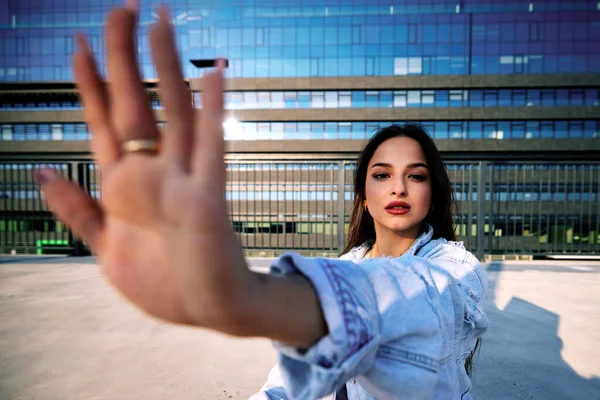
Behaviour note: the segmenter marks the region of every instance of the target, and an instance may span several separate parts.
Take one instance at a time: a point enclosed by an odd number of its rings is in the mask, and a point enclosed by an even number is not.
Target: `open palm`
[[[109,279],[125,296],[149,314],[176,323],[194,323],[199,307],[205,315],[207,302],[230,301],[248,272],[238,243],[228,219],[224,200],[225,170],[223,162],[224,146],[222,127],[223,105],[223,86],[222,65],[203,79],[204,107],[200,116],[195,113],[182,75],[166,9],[161,8],[159,21],[152,27],[150,38],[155,64],[160,80],[159,86],[168,121],[168,128],[163,137],[157,128],[135,60],[133,39],[137,15],[133,8],[122,8],[112,12],[108,19],[106,29],[107,64],[110,82],[106,86],[97,73],[93,57],[84,38],[78,37],[79,50],[74,57],[75,76],[84,107],[85,118],[93,133],[91,146],[102,173],[102,204],[97,203],[78,187],[49,170],[40,170],[36,174],[52,211],[93,248]],[[158,153],[127,153],[122,150],[122,143],[135,139],[160,140],[162,148]],[[214,297],[214,285],[220,285],[218,293],[229,293],[228,297]]]

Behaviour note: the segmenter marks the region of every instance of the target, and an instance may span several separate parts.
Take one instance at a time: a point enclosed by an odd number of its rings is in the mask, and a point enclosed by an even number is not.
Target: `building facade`
[[[352,175],[355,158],[365,142],[378,128],[394,123],[415,122],[423,125],[436,141],[448,165],[457,198],[456,232],[477,254],[587,255],[600,253],[600,5],[597,1],[441,0],[418,1],[232,0],[169,0],[170,9],[184,72],[191,90],[190,101],[201,108],[203,69],[196,68],[190,61],[228,58],[225,133],[228,144],[228,200],[231,218],[245,248],[252,254],[274,254],[289,250],[331,255],[341,250],[352,204]],[[8,1],[0,6],[0,173],[3,216],[0,225],[0,251],[34,252],[51,245],[72,247],[77,240],[47,213],[30,176],[36,164],[51,163],[99,197],[99,180],[87,146],[89,135],[74,88],[70,61],[76,32],[85,32],[101,66],[104,58],[103,21],[109,9],[120,2],[102,0]],[[139,63],[159,125],[166,125],[152,64],[147,34],[160,2],[146,1],[141,4],[138,44]]]

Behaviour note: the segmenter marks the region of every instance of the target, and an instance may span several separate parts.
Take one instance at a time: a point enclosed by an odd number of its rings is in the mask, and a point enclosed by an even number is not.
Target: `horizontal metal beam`
[[[0,82],[0,93],[7,92],[16,92],[20,93],[33,92],[55,92],[59,91],[61,92],[78,91],[74,81],[64,81],[60,82],[54,81],[20,81],[18,82]],[[158,87],[158,79],[153,79],[151,80],[144,80],[144,86],[148,89],[154,89]]]
[[[435,141],[441,153],[449,160],[484,160],[499,159],[534,160],[538,159],[557,160],[600,160],[600,139],[507,139],[503,140],[485,139],[437,139]],[[235,158],[239,156],[245,159],[252,157],[259,159],[288,159],[292,157],[302,159],[311,154],[320,159],[354,159],[367,142],[363,140],[285,140],[245,141],[227,141],[226,145],[228,156]],[[85,141],[1,141],[0,159],[54,159],[63,157],[76,158],[90,158],[89,142]]]
[[[425,89],[498,88],[566,87],[593,87],[600,86],[600,74],[589,73],[587,74],[523,74],[501,75],[438,75],[416,76],[348,77],[317,77],[295,78],[231,78],[226,81],[226,90],[321,90],[344,89]],[[202,79],[190,79],[190,88],[195,91],[202,91]]]
[[[240,121],[267,121],[271,122],[286,121],[408,121],[477,120],[516,120],[571,119],[597,119],[600,113],[600,107],[588,106],[575,107],[567,106],[542,106],[538,107],[489,107],[439,108],[347,108],[325,109],[270,109],[248,110],[227,110],[226,118],[232,117]],[[80,123],[84,121],[82,111],[0,111],[0,123]],[[155,110],[155,119],[160,122],[166,121],[166,113],[162,110]]]
[[[600,73],[585,73],[583,74],[514,74],[480,75],[445,75],[364,77],[366,76],[346,77],[314,77],[292,78],[230,78],[226,80],[226,90],[309,90],[346,89],[400,89],[501,88],[565,87],[600,87]],[[76,89],[73,82],[37,81],[39,82],[8,82],[0,83],[0,92],[72,91]],[[188,79],[190,90],[202,90],[202,78]],[[147,89],[153,89],[157,87],[159,82],[155,79],[143,81]]]
[[[0,123],[80,123],[84,122],[83,110],[75,110],[53,111],[43,110],[37,111],[33,110],[31,111],[0,111]],[[154,110],[155,119],[160,122],[165,121],[165,115],[164,110]]]
[[[524,120],[547,119],[582,119],[597,118],[600,113],[600,108],[591,106],[585,107],[568,107],[543,106],[539,107],[489,107],[439,108],[341,108],[331,109],[290,109],[268,110],[231,110],[227,113],[240,121],[387,121],[415,121],[468,120]]]

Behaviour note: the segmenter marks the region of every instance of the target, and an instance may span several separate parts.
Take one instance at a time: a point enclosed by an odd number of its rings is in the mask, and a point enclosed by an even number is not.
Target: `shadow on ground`
[[[475,360],[473,376],[473,399],[507,399],[600,399],[600,378],[596,377],[588,379],[577,374],[564,360],[560,354],[564,344],[558,335],[559,315],[514,296],[502,311],[496,305],[496,287],[503,268],[502,263],[488,264],[489,287],[485,307],[491,325],[483,340],[483,344]],[[596,271],[589,273],[600,273]]]

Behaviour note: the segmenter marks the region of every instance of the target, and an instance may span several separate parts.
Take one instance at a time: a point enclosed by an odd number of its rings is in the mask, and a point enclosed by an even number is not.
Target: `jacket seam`
[[[376,355],[389,359],[408,363],[431,371],[437,373],[443,363],[431,357],[418,353],[394,348],[388,345],[381,345]]]

